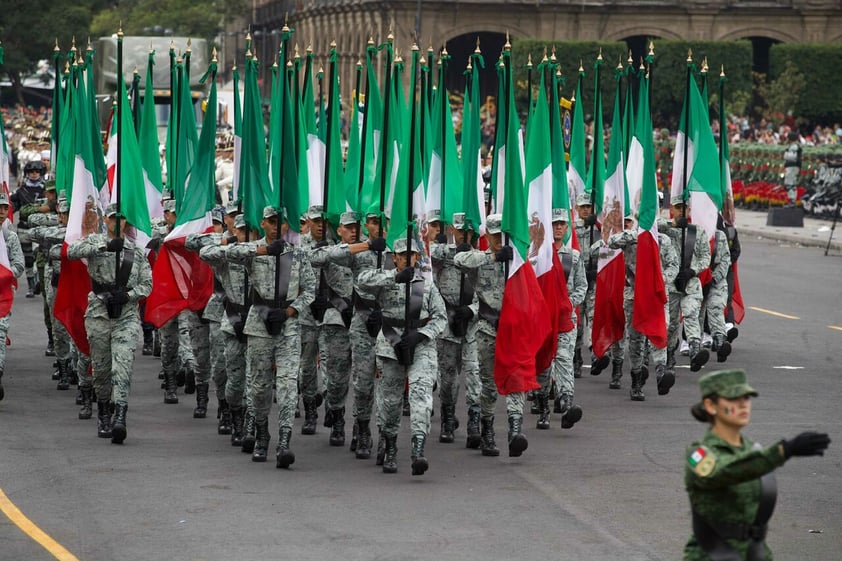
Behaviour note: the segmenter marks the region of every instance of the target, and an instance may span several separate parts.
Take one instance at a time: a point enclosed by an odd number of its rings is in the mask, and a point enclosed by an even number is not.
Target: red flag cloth
[[[734,286],[731,303],[731,307],[733,311],[734,319],[735,323],[740,324],[745,316],[745,309],[739,281],[737,262],[732,264]]]
[[[537,381],[536,356],[551,328],[550,319],[547,314],[542,292],[530,262],[526,261],[506,282],[497,332],[495,356],[494,377],[500,395],[533,390],[540,387]]]
[[[600,358],[606,354],[612,344],[624,338],[625,320],[623,305],[623,290],[625,282],[625,264],[621,252],[618,256],[608,261],[597,274],[592,335],[592,348],[595,355]]]
[[[68,243],[64,242],[61,251],[61,272],[58,285],[56,290],[53,314],[56,319],[62,323],[78,349],[86,355],[90,355],[90,348],[85,327],[84,318],[88,303],[88,298],[91,291],[91,282],[85,262],[78,260],[67,260],[67,253]]]
[[[15,290],[18,285],[17,281],[11,269],[0,258],[0,317],[4,317],[11,312]],[[0,243],[3,243],[2,251],[5,255],[5,243],[0,235]]]
[[[536,372],[542,372],[548,369],[556,353],[559,328],[559,321],[560,313],[559,306],[560,302],[559,287],[559,275],[554,263],[551,269],[536,279],[541,290],[550,325],[550,329],[542,343],[535,358]]]
[[[146,300],[145,319],[158,329],[186,308],[196,312],[205,307],[213,289],[213,273],[209,265],[201,261],[198,254],[185,248],[185,236],[163,242],[152,272],[153,280],[153,290]]]
[[[644,335],[658,348],[665,348],[667,343],[667,329],[664,308],[668,298],[663,280],[658,243],[649,230],[641,231],[638,237],[637,250],[632,324],[635,330]]]
[[[698,273],[698,277],[702,286],[707,286],[713,280],[711,268],[709,267]],[[715,242],[715,236],[710,238],[710,244],[711,254],[713,253]]]

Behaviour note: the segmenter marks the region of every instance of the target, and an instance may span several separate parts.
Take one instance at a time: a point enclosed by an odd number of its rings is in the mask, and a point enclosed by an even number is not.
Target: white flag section
[[[324,206],[324,183],[326,148],[325,144],[318,136],[318,134],[308,133],[306,137],[307,147],[306,152],[306,156],[308,180],[308,192],[309,202],[308,206],[319,205]]]

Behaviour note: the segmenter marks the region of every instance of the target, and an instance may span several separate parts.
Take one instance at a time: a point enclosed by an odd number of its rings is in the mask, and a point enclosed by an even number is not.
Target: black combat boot
[[[369,420],[356,419],[357,439],[357,446],[355,452],[355,457],[358,459],[369,459],[371,454],[372,439]]]
[[[608,354],[607,354],[599,358],[592,354],[591,375],[595,376],[600,374],[605,368],[607,368],[610,362],[610,358]]]
[[[538,418],[536,424],[536,428],[542,430],[548,430],[550,426],[549,396],[543,392],[536,392],[536,398],[535,400],[538,404],[539,409]]]
[[[255,418],[252,412],[246,411],[245,417],[242,444],[242,453],[251,453],[254,451],[255,443]]]
[[[304,398],[305,418],[304,424],[302,425],[301,432],[302,435],[312,435],[316,433],[317,422],[318,418],[318,408],[317,401],[313,399]]]
[[[112,438],[111,401],[98,401],[97,437],[102,438]]]
[[[476,449],[480,447],[482,441],[480,429],[480,419],[481,415],[479,406],[474,405],[469,407],[468,412],[467,434],[466,447],[472,449]]]
[[[35,294],[35,286],[36,282],[34,277],[27,276],[28,289],[26,293],[26,298],[34,298]]]
[[[60,380],[59,360],[55,360],[52,365],[55,370],[54,371],[51,377],[52,380],[56,381]]]
[[[422,435],[414,435],[412,438],[412,449],[411,456],[412,462],[411,464],[413,476],[422,475],[429,469],[429,463],[425,455],[424,447],[425,447],[426,436]]]
[[[5,392],[2,383],[3,370],[0,370],[0,400],[1,402],[4,398]]]
[[[738,327],[735,325],[733,326],[727,330],[726,334],[726,338],[729,343],[733,342],[738,336],[739,335],[739,331]]]
[[[583,412],[581,407],[573,403],[573,396],[567,393],[562,393],[560,396],[560,401],[562,406],[563,412],[561,419],[561,429],[571,429],[575,424],[581,420]]]
[[[688,342],[689,348],[689,354],[691,362],[691,372],[697,372],[709,361],[709,353],[708,349],[701,347],[699,339],[693,339]]]
[[[196,393],[196,406],[193,413],[193,418],[205,418],[207,413],[207,407],[209,399],[208,395],[209,389],[209,384],[205,382],[206,383],[200,383],[195,385]]]
[[[142,356],[149,356],[153,354],[153,331],[150,329],[143,329],[143,339]]]
[[[455,405],[442,405],[441,410],[441,430],[439,440],[442,443],[454,443],[455,419]]]
[[[159,333],[157,329],[153,332],[153,342],[152,357],[161,357],[161,343]]]
[[[196,391],[195,374],[192,369],[188,369],[185,373],[184,394],[192,394]]]
[[[675,380],[675,377],[673,373],[667,370],[665,365],[659,364],[655,366],[656,381],[658,393],[660,395],[667,395],[674,384]]]
[[[48,341],[47,346],[45,350],[45,356],[51,357],[55,356],[54,345],[54,338],[52,328],[47,330]]]
[[[379,430],[379,435],[377,451],[376,456],[376,466],[383,466],[386,452],[386,443],[385,436],[381,430]]]
[[[345,426],[345,422],[344,417],[345,409],[343,406],[342,408],[331,410],[331,415],[333,419],[333,424],[329,439],[330,446],[335,446],[337,447],[344,446],[345,442],[345,434],[344,430]]]
[[[382,467],[383,473],[397,473],[397,463],[396,459],[397,451],[397,435],[382,435],[384,442],[384,457],[382,463]]]
[[[537,392],[533,390],[527,393],[527,401],[531,401],[530,413],[534,415],[539,415],[540,411],[539,405],[536,399],[536,394]]]
[[[218,435],[228,435],[232,433],[232,419],[230,407],[224,398],[218,398]]]
[[[622,368],[623,366],[622,362],[613,362],[612,365],[612,372],[611,379],[609,383],[609,389],[621,389]]]
[[[80,387],[79,389],[82,395],[82,399],[81,408],[78,414],[78,418],[81,420],[86,420],[92,417],[92,387]]]
[[[71,383],[70,377],[68,371],[69,362],[64,360],[59,359],[58,362],[59,380],[57,384],[57,390],[69,390]]]
[[[164,374],[164,387],[165,391],[164,404],[176,404],[179,402],[177,394],[177,390],[176,373],[165,369]]]
[[[510,457],[519,457],[528,447],[528,442],[526,438],[522,433],[522,417],[513,415],[508,417],[509,430],[508,437],[508,453]]]
[[[630,399],[633,401],[645,401],[645,396],[642,390],[642,372],[639,370],[631,370],[631,380]]]
[[[349,451],[354,452],[356,451],[358,444],[359,435],[358,434],[358,426],[355,421],[352,425],[352,436],[349,445]]]
[[[675,375],[675,370],[676,362],[674,349],[670,349],[668,344],[667,353],[667,358],[665,367],[665,371]]]
[[[481,447],[482,455],[492,457],[500,455],[500,451],[497,447],[495,442],[494,417],[481,418]]]
[[[115,411],[112,428],[112,443],[118,444],[122,444],[127,435],[127,427],[126,423],[127,405],[126,403],[115,403]]]
[[[268,448],[270,439],[268,422],[268,418],[255,423],[256,429],[255,440],[252,457],[252,462],[265,462],[267,458]]]
[[[78,375],[71,359],[65,359],[66,368],[68,373],[69,380],[71,385],[78,385],[79,380]]]
[[[715,350],[717,354],[717,363],[725,362],[731,353],[732,348],[730,342],[722,335],[715,335],[713,341],[713,350]]]
[[[276,468],[282,469],[286,469],[295,462],[295,454],[290,449],[290,445],[292,430],[291,428],[281,428],[279,434],[279,443],[276,449]]]
[[[583,361],[582,357],[581,348],[577,346],[574,352],[573,366],[574,368],[574,378],[582,378],[582,369]]]
[[[231,446],[242,447],[243,441],[243,409],[231,407],[230,409],[231,421]]]

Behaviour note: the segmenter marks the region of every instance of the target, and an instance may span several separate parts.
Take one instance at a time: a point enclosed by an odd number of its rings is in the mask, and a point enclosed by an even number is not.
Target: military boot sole
[[[243,437],[238,435],[235,435],[232,431],[231,445],[234,447],[241,447],[242,449],[243,441]]]
[[[308,424],[306,423],[302,426],[301,430],[301,434],[304,435],[312,435],[316,434],[316,424],[315,419],[312,424]]]
[[[641,390],[639,389],[635,390],[633,388],[630,392],[630,399],[633,401],[645,401],[645,396]]]
[[[223,425],[221,423],[218,427],[217,432],[218,430],[218,435],[229,435],[231,434],[233,429],[232,426],[228,425]]]
[[[570,409],[567,412],[561,419],[561,429],[571,429],[576,423],[580,421],[583,415],[583,411],[581,407],[577,405],[571,405]]]
[[[330,446],[335,447],[344,447],[345,443],[345,437],[344,433],[337,435],[331,434],[329,438],[329,442]]]
[[[550,421],[548,415],[547,417],[543,417],[539,418],[536,424],[536,429],[541,430],[549,430],[550,426]]]
[[[521,456],[524,451],[528,448],[528,441],[523,434],[517,434],[512,436],[509,440],[508,447],[508,451],[509,457],[517,457]]]
[[[382,469],[383,473],[389,474],[393,474],[397,473],[398,469],[396,464],[388,464],[384,462],[382,465]]]
[[[443,431],[440,435],[439,440],[440,443],[454,443],[455,440],[454,435],[452,431],[448,432]]]
[[[286,450],[276,452],[276,468],[281,469],[288,469],[295,461],[295,456],[293,452],[288,449],[284,449]]]
[[[177,396],[171,397],[169,397],[165,396],[164,401],[165,404],[178,404],[179,400]]]
[[[738,336],[739,335],[739,331],[737,327],[733,327],[728,330],[726,334],[726,338],[729,343],[733,342]]]
[[[691,364],[690,368],[691,372],[697,372],[708,362],[710,354],[708,350],[709,349],[701,348],[694,357],[691,358]]]
[[[617,380],[611,380],[608,386],[609,389],[616,390],[621,389],[621,383],[619,379]]]
[[[606,355],[592,362],[591,369],[591,375],[595,376],[599,375],[602,371],[606,369],[610,363],[610,357]]]
[[[125,426],[121,425],[116,426],[112,427],[111,435],[112,443],[117,444],[122,444],[125,439],[127,435],[127,431]]]
[[[207,414],[206,410],[202,410],[194,409],[193,416],[193,418],[198,419],[202,419],[206,418]]]
[[[97,434],[98,438],[112,438],[112,431],[110,430],[106,431],[102,431],[98,430]]]
[[[429,469],[429,465],[428,461],[425,457],[421,456],[414,459],[412,463],[412,476],[418,476],[422,475]]]
[[[482,451],[482,455],[488,457],[496,457],[500,455],[500,451],[498,448],[494,447],[495,448],[483,448]]]
[[[732,348],[730,342],[725,341],[717,351],[717,362],[721,363],[726,361],[728,356],[731,354]]]
[[[658,395],[667,395],[675,382],[675,377],[673,373],[669,372],[665,372],[657,382]]]

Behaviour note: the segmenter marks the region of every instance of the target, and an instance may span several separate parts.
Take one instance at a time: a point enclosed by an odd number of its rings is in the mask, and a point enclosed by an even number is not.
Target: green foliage
[[[796,65],[791,60],[786,60],[784,70],[775,80],[767,81],[763,74],[755,74],[756,97],[762,105],[757,108],[757,112],[776,124],[782,123],[786,115],[796,115],[798,121],[804,121],[803,115],[795,113],[796,107],[807,89],[807,80]]]
[[[776,44],[770,48],[770,77],[774,82],[781,78],[790,79],[793,73],[793,67],[803,76],[808,78],[803,92],[798,93],[792,112],[799,117],[814,122],[828,124],[842,119],[842,97],[832,85],[838,83],[838,61],[842,59],[842,45],[834,44]],[[782,80],[776,91],[784,91],[788,85]]]

